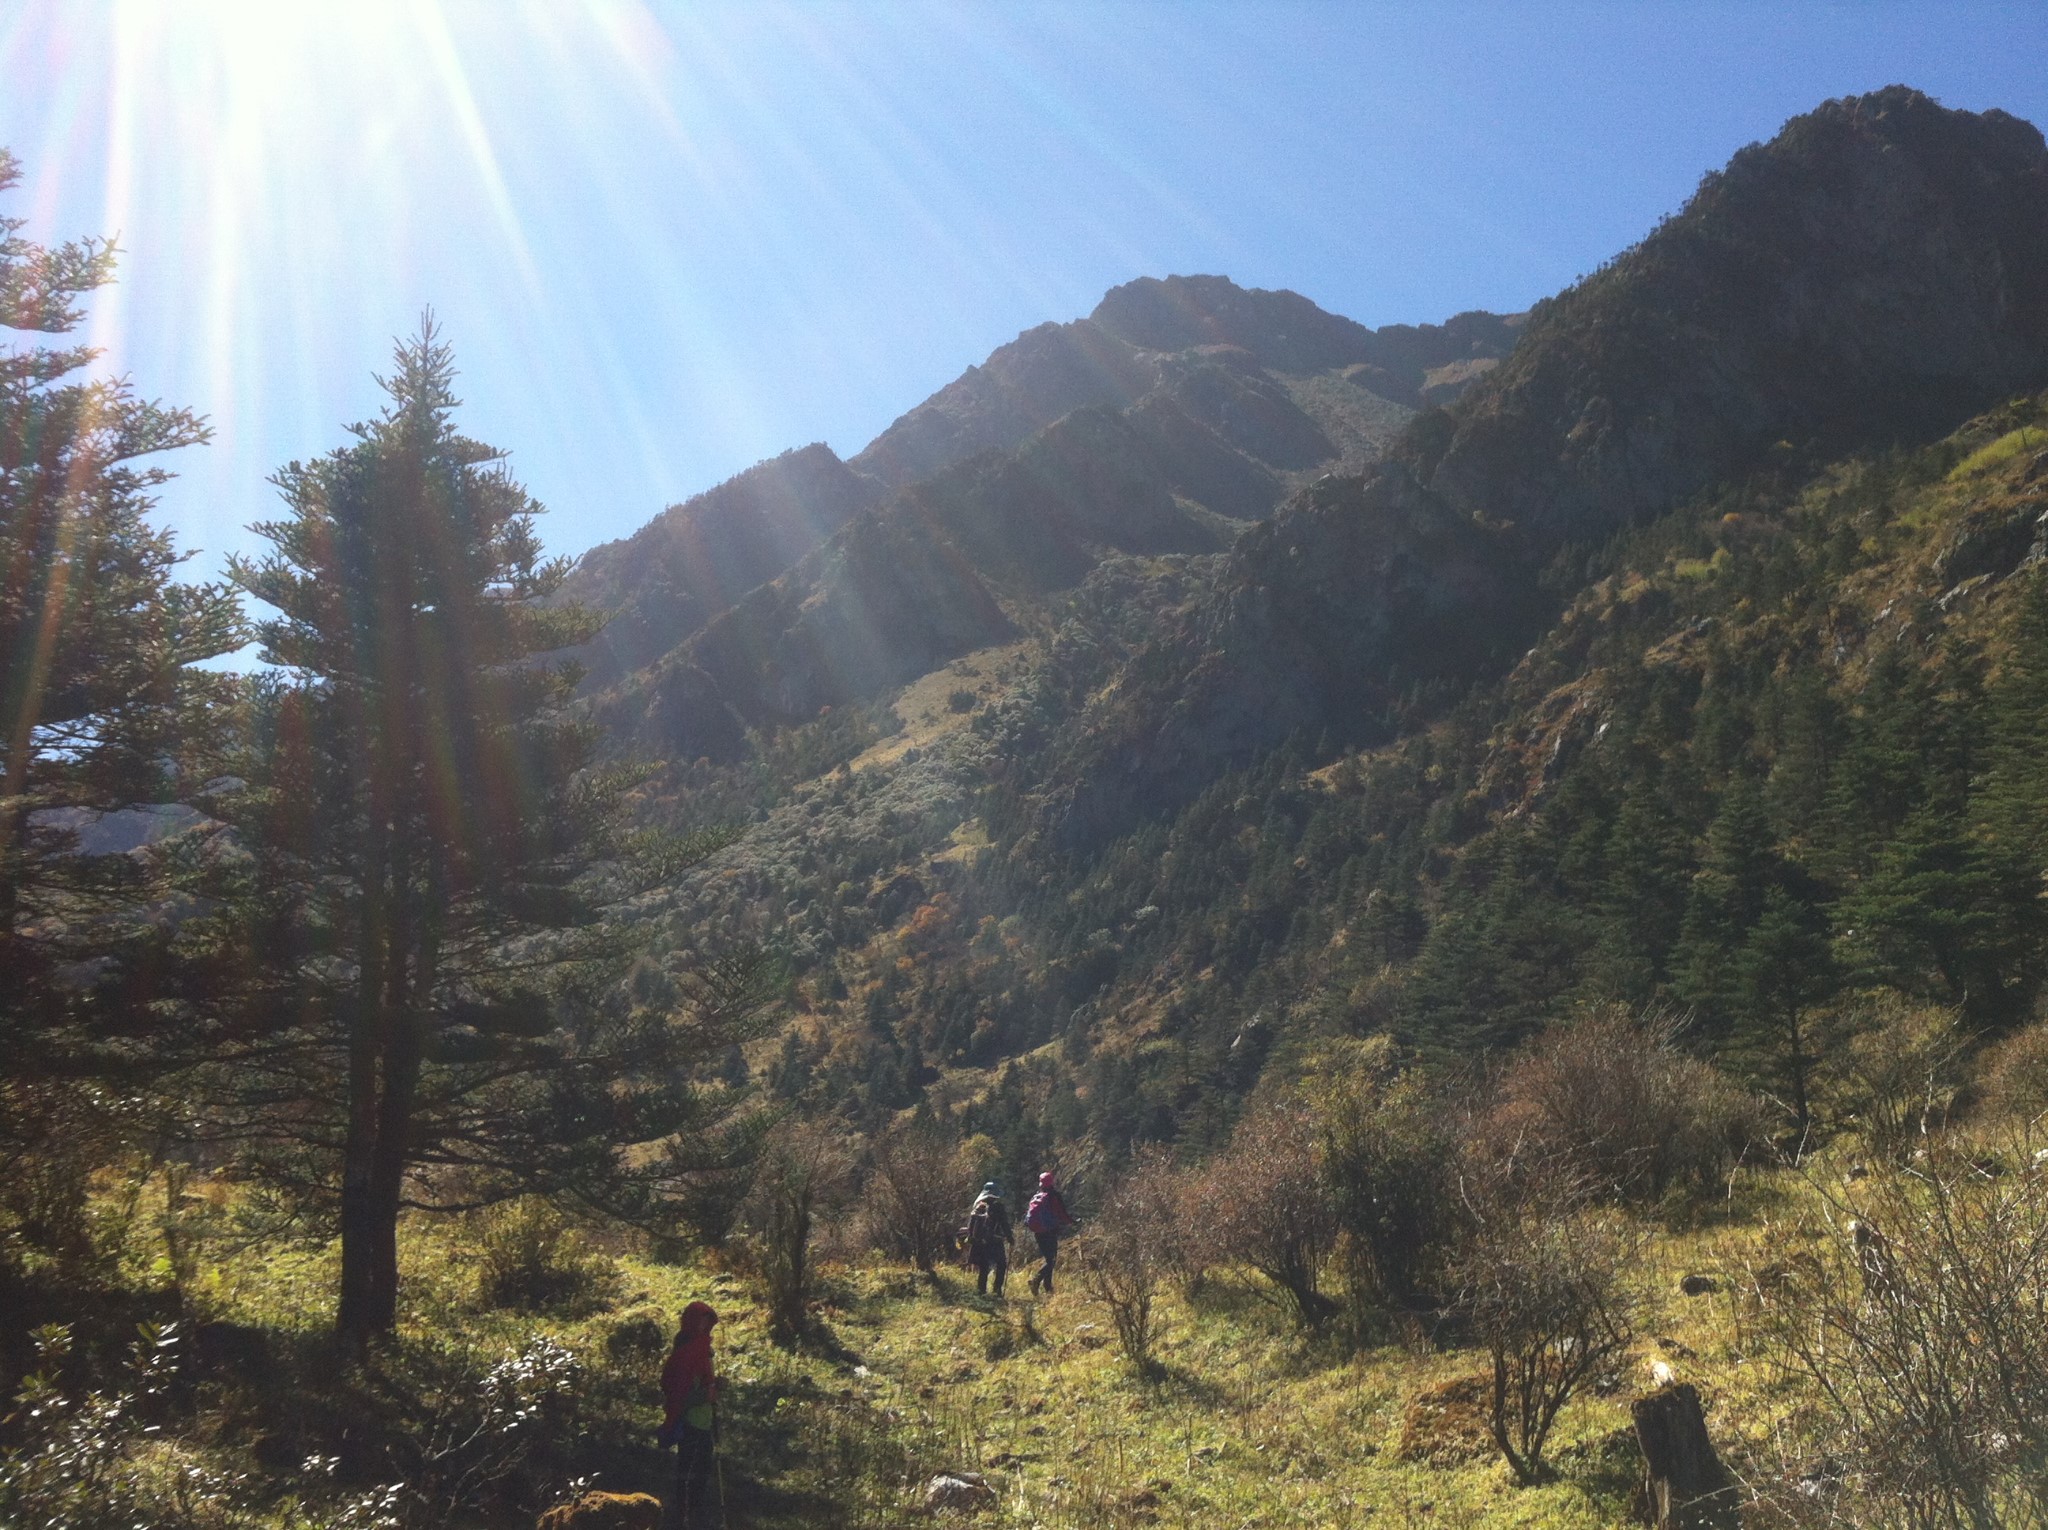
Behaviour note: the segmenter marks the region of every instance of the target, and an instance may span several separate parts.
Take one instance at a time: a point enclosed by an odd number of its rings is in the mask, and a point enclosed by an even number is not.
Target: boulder
[[[985,1476],[977,1472],[961,1471],[938,1474],[929,1480],[925,1493],[925,1507],[928,1512],[949,1510],[970,1511],[996,1503],[997,1495]]]

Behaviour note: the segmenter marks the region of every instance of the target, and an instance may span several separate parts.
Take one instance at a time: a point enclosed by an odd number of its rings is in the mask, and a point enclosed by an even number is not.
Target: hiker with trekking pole
[[[1037,1192],[1030,1202],[1024,1219],[1026,1228],[1033,1232],[1043,1263],[1033,1274],[1029,1283],[1033,1293],[1051,1294],[1060,1238],[1080,1226],[1070,1214],[1056,1186],[1054,1173],[1047,1171],[1039,1176]]]
[[[987,1295],[992,1273],[995,1297],[1003,1297],[1010,1251],[1014,1236],[1010,1215],[996,1182],[985,1183],[971,1210],[964,1231],[967,1264],[977,1272],[977,1293]]]
[[[692,1301],[683,1309],[673,1347],[663,1366],[660,1381],[665,1417],[657,1439],[664,1448],[672,1446],[679,1450],[674,1499],[667,1522],[671,1530],[694,1530],[712,1523],[709,1512],[711,1489],[716,1482],[721,1520],[724,1509],[722,1469],[717,1457],[717,1381],[712,1360],[711,1331],[718,1320],[716,1312],[703,1301]]]

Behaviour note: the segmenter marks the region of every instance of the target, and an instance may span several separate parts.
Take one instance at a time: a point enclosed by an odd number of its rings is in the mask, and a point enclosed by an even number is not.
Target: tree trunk
[[[349,1051],[348,1124],[344,1148],[340,1211],[341,1276],[336,1318],[336,1335],[347,1347],[361,1352],[375,1335],[389,1331],[396,1319],[396,1197],[385,1193],[383,1166],[388,1151],[383,1140],[390,1055],[395,1021],[389,1002],[390,967],[395,963],[383,884],[386,869],[384,836],[372,831],[364,878],[365,896],[359,925],[361,958]]]
[[[1643,1519],[1658,1530],[1739,1530],[1738,1487],[1711,1445],[1696,1389],[1689,1383],[1673,1383],[1635,1401],[1631,1409],[1637,1438],[1644,1458],[1644,1477],[1638,1506]]]

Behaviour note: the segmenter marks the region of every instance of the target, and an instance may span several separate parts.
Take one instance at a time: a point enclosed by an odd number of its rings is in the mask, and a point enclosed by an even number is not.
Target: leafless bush
[[[1170,1267],[1168,1252],[1179,1232],[1181,1221],[1178,1175],[1162,1153],[1142,1156],[1102,1200],[1077,1267],[1084,1291],[1108,1308],[1124,1357],[1141,1377],[1153,1370],[1152,1347],[1156,1336],[1154,1298],[1160,1281]]]
[[[1759,1358],[1791,1383],[1808,1416],[1805,1476],[1829,1485],[1837,1517],[1859,1524],[1902,1524],[1915,1530],[2048,1525],[2048,1173],[1988,1174],[1960,1149],[1937,1142],[1911,1172],[1875,1175],[1859,1183],[1853,1205],[1817,1180],[1812,1188],[1825,1207],[1811,1257],[1751,1269],[1744,1294],[1754,1312]]]
[[[1999,1042],[1987,1052],[1980,1075],[1985,1110],[1992,1118],[2018,1124],[2033,1123],[2048,1115],[2048,1022],[2036,1022]]]
[[[1197,1191],[1214,1231],[1219,1253],[1248,1265],[1266,1278],[1304,1327],[1319,1326],[1334,1307],[1321,1290],[1321,1276],[1334,1242],[1335,1227],[1317,1152],[1318,1123],[1312,1110],[1299,1101],[1284,1101],[1255,1106],[1239,1123],[1228,1148],[1208,1163]]]
[[[1709,1065],[1684,1053],[1676,1044],[1682,1025],[1672,1016],[1636,1017],[1620,1006],[1609,1006],[1549,1030],[1510,1064],[1500,1083],[1494,1136],[1523,1136],[1562,1157],[1588,1186],[1637,1204],[1654,1203],[1675,1187],[1710,1188],[1723,1179],[1741,1154],[1763,1136],[1763,1121],[1755,1101]]]
[[[1456,1123],[1440,1091],[1428,1087],[1418,1072],[1401,1070],[1386,1037],[1336,1048],[1319,1060],[1313,1094],[1320,1135],[1322,1173],[1339,1236],[1338,1247],[1353,1324],[1362,1336],[1384,1313],[1410,1315],[1430,1305],[1427,1293],[1436,1288],[1449,1239],[1455,1228],[1452,1166],[1456,1157]]]
[[[879,1133],[870,1148],[871,1173],[868,1184],[870,1237],[885,1251],[908,1259],[928,1276],[953,1249],[957,1227],[971,1198],[974,1164],[968,1160],[960,1134],[937,1121],[921,1118]]]
[[[1917,1005],[1892,991],[1881,991],[1856,1000],[1854,1027],[1844,1044],[1833,1049],[1823,1065],[1822,1098],[1835,1114],[1858,1123],[1868,1152],[1887,1161],[1901,1161],[1947,1120],[1962,1081],[1961,1062],[1966,1040],[1954,1010]]]
[[[793,1342],[806,1328],[812,1279],[812,1240],[818,1216],[840,1205],[851,1180],[852,1159],[842,1141],[822,1124],[792,1123],[779,1130],[762,1152],[742,1218],[747,1232],[739,1252],[761,1288],[773,1332],[784,1342]]]
[[[1488,1410],[1493,1439],[1518,1480],[1531,1484],[1547,1474],[1542,1454],[1563,1407],[1612,1366],[1634,1338],[1639,1297],[1632,1270],[1642,1237],[1621,1212],[1599,1207],[1589,1196],[1554,1182],[1550,1194],[1537,1193],[1517,1175],[1497,1174],[1466,1183],[1464,1205],[1469,1221],[1454,1268],[1459,1314],[1489,1352],[1492,1376]]]

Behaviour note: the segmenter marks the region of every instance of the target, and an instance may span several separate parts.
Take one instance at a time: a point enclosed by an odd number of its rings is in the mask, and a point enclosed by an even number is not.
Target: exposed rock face
[[[879,485],[850,471],[828,447],[816,443],[762,463],[711,490],[666,511],[626,539],[594,548],[583,557],[564,591],[569,597],[616,614],[598,638],[575,655],[590,668],[589,688],[599,687],[666,654],[680,638],[698,629],[757,586],[775,577],[883,496]]]
[[[1091,316],[1091,323],[1132,345],[1156,351],[1180,351],[1209,346],[1234,346],[1273,371],[1294,375],[1353,368],[1352,380],[1384,397],[1417,407],[1433,370],[1503,357],[1515,344],[1524,318],[1468,311],[1440,325],[1392,325],[1376,330],[1327,312],[1295,292],[1241,288],[1219,276],[1142,278],[1111,290]]]
[[[1090,320],[1033,329],[895,424],[848,468],[819,447],[765,465],[606,550],[591,580],[628,591],[610,651],[643,667],[624,681],[609,667],[596,678],[614,683],[595,709],[639,749],[723,758],[743,750],[748,728],[788,725],[917,677],[960,653],[1014,636],[1005,605],[1031,604],[1079,583],[1107,552],[1146,555],[1217,551],[1317,471],[1374,461],[1413,412],[1371,386],[1418,394],[1447,355],[1466,366],[1513,343],[1515,325],[1478,314],[1444,326],[1373,333],[1289,293],[1248,292],[1214,276],[1132,284],[1105,299],[1113,324],[1148,322],[1166,349],[1143,347]],[[671,566],[701,572],[703,527],[767,504],[845,512],[876,479],[902,484],[886,505],[851,512],[826,544],[719,614]]]
[[[807,722],[823,708],[864,697],[922,675],[958,654],[1011,637],[1011,624],[985,584],[960,562],[946,539],[914,515],[865,516],[778,580],[757,589],[662,661],[595,700],[595,715],[638,752],[659,756],[731,758],[743,752],[747,727]]]
[[[1462,510],[1516,523],[1538,551],[1653,515],[1748,463],[1779,438],[1846,446],[1892,434],[1935,433],[2048,374],[2048,151],[2037,128],[2002,113],[1950,112],[1917,92],[1899,87],[1826,104],[1708,177],[1685,210],[1593,278],[1533,311],[1524,344],[1462,399],[1440,454],[1419,438],[1412,444],[1431,488]]]
[[[904,487],[984,450],[1009,448],[1074,410],[1095,405],[1122,407],[1135,401],[1157,384],[1156,366],[1129,345],[1087,321],[1041,325],[1020,335],[899,419],[854,459],[854,466],[894,488]]]
[[[1210,604],[1171,642],[1143,656],[1117,691],[1118,716],[1086,718],[1061,774],[1073,787],[1058,832],[1078,844],[1126,826],[1135,814],[1175,807],[1221,770],[1303,729],[1369,739],[1382,727],[1384,699],[1418,678],[1477,679],[1505,667],[1550,609],[1535,574],[1563,544],[1595,543],[1757,463],[1781,437],[1837,449],[1948,428],[2011,391],[2048,381],[2048,150],[2034,127],[2003,114],[1950,112],[1915,92],[1897,88],[1821,107],[1708,179],[1684,211],[1592,279],[1534,311],[1521,344],[1448,409],[1418,415],[1389,453],[1396,462],[1344,487],[1307,491],[1242,540]],[[1139,306],[1147,334],[1171,339],[1174,308],[1155,295]],[[1334,329],[1303,344],[1338,345]]]
[[[855,468],[899,489],[987,449],[1009,449],[1078,408],[1094,406],[1125,408],[1163,386],[1170,392],[1188,373],[1174,358],[1228,349],[1238,356],[1225,364],[1240,375],[1262,371],[1296,377],[1350,369],[1348,380],[1361,390],[1412,409],[1421,405],[1433,371],[1451,368],[1435,379],[1438,402],[1460,390],[1476,373],[1456,369],[1506,356],[1518,337],[1521,318],[1469,312],[1444,325],[1390,326],[1377,331],[1330,313],[1294,292],[1245,289],[1218,275],[1140,279],[1111,290],[1088,319],[1030,329],[892,424],[851,462]]]

